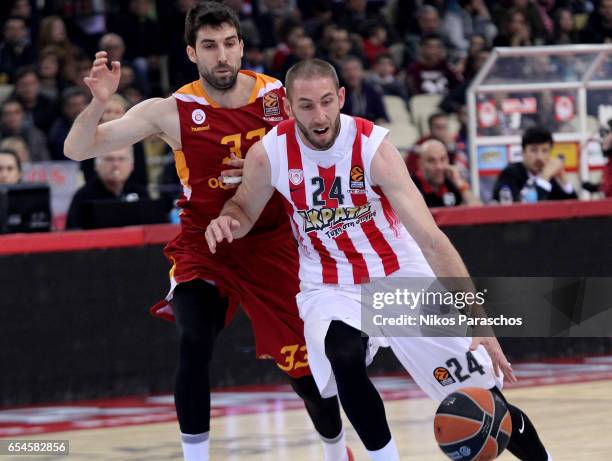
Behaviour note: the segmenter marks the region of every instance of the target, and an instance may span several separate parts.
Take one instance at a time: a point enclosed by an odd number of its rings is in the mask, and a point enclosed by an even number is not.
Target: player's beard
[[[231,66],[230,64],[225,66],[218,66],[210,71],[203,66],[198,66],[199,72],[202,78],[213,88],[220,91],[225,91],[229,90],[235,86],[238,77],[239,69]],[[215,76],[214,71],[223,70],[230,70],[230,73],[222,77]]]
[[[320,150],[326,150],[330,148],[334,143],[338,136],[340,129],[340,114],[339,112],[330,129],[333,134],[329,142],[322,144],[315,140],[308,129],[296,118],[296,123],[298,127],[304,136],[315,149]]]

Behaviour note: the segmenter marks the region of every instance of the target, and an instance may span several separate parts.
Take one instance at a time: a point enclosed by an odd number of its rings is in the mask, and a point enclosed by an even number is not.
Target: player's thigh
[[[395,355],[420,387],[430,398],[440,401],[447,395],[462,387],[475,387],[490,388],[495,386],[502,387],[503,379],[495,377],[491,360],[485,349],[481,346],[474,351],[470,351],[471,338],[461,337],[395,337],[387,339]]]

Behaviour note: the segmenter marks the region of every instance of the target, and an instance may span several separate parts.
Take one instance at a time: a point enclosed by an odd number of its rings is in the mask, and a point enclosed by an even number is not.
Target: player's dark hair
[[[287,95],[291,99],[291,94],[293,82],[297,79],[305,79],[324,78],[326,77],[331,79],[337,92],[339,88],[339,80],[335,68],[329,63],[323,60],[316,58],[298,62],[290,68],[285,77],[285,84]]]
[[[550,131],[542,127],[537,126],[528,128],[524,133],[522,137],[522,147],[524,150],[527,145],[540,144],[553,144],[553,139]]]
[[[204,3],[200,3],[188,11],[185,21],[185,41],[190,46],[195,47],[196,39],[198,30],[203,27],[208,26],[215,28],[219,28],[224,24],[228,24],[236,29],[239,40],[242,40],[241,28],[239,19],[235,12],[227,6],[221,3],[210,1]]]
[[[17,167],[18,172],[20,173],[22,172],[22,168],[21,161],[16,151],[13,150],[8,148],[0,148],[0,155],[4,154],[11,155],[15,159]]]

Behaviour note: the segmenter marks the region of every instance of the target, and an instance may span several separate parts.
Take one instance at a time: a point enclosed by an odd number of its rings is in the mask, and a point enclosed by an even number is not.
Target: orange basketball
[[[506,405],[501,397],[487,389],[475,388],[464,388],[449,395],[440,403],[434,419],[434,431],[436,439],[441,449],[450,459],[462,461],[484,461],[493,460],[501,454],[508,444],[512,431],[511,417]]]

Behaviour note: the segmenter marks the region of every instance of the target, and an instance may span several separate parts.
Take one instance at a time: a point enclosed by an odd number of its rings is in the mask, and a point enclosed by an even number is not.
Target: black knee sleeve
[[[323,437],[327,439],[333,439],[340,435],[342,428],[342,424],[338,400],[335,396],[330,398],[322,398],[312,376],[306,376],[299,378],[288,377],[292,387],[296,393],[304,402],[307,411],[318,433]]]
[[[496,387],[490,389],[499,395],[505,401],[511,416],[512,424],[512,434],[507,448],[514,456],[523,461],[548,461],[548,456],[535,428],[530,420],[522,410],[508,402],[500,390]]]
[[[209,366],[216,337],[223,327],[227,305],[227,301],[219,297],[217,288],[199,279],[188,283],[178,285],[174,292],[172,305],[176,321],[179,347],[179,357],[175,383],[175,402],[180,429],[184,434],[197,434],[210,431],[210,399]]]
[[[381,449],[389,443],[391,437],[382,400],[369,378],[366,370],[365,359],[367,340],[360,331],[340,321],[332,321],[325,339],[325,353],[331,364],[338,388],[338,394],[345,412],[366,448],[372,451]]]

